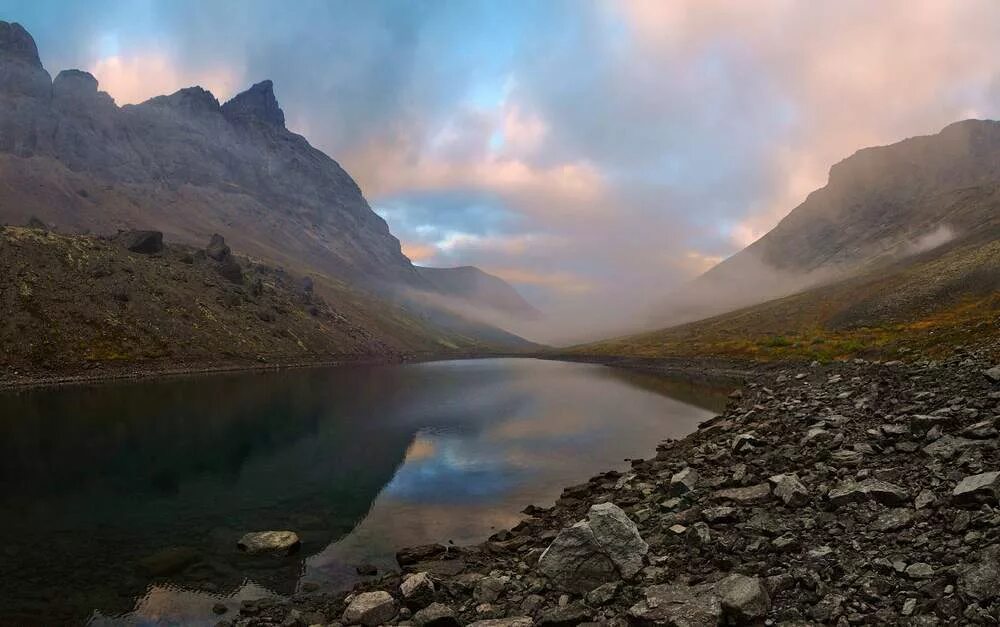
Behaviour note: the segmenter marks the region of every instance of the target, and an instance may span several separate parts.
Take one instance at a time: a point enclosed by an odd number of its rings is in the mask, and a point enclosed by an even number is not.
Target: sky
[[[824,185],[829,167],[860,148],[936,132],[954,120],[1000,116],[1000,3],[990,0],[813,0],[694,0],[296,1],[156,0],[75,2],[0,0],[0,19],[20,22],[33,34],[50,73],[73,66],[90,71],[121,105],[198,83],[223,101],[256,81],[272,79],[289,127],[342,163],[415,263],[435,266],[476,265],[509,281],[560,325],[555,342],[598,328],[611,333],[675,288],[763,235],[813,190]]]

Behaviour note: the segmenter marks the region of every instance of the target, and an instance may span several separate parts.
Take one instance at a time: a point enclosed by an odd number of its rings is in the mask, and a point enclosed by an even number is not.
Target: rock
[[[212,608],[213,613],[217,615],[221,615],[227,613],[229,608],[223,603],[215,603]]]
[[[603,503],[592,506],[588,513],[588,521],[598,543],[616,566],[623,577],[627,579],[633,577],[643,567],[643,558],[648,552],[648,545],[641,537],[635,523],[618,507],[611,503]]]
[[[831,463],[838,466],[856,466],[862,463],[863,459],[863,453],[854,450],[846,449],[840,449],[831,453],[830,458]]]
[[[648,546],[639,535],[637,527],[620,508],[609,502],[591,506],[587,518],[561,531],[539,559],[538,568],[559,589],[583,594],[602,584],[633,576],[642,568],[643,557],[648,551]]]
[[[154,254],[163,251],[163,236],[161,232],[157,231],[129,231],[121,234],[120,237],[126,249],[132,252],[143,254]]]
[[[562,530],[545,551],[539,559],[538,568],[541,573],[548,577],[556,588],[582,594],[600,585],[617,580],[619,576],[616,566],[606,554],[598,543],[590,526],[587,521],[581,520],[572,526]]]
[[[929,456],[946,460],[950,459],[963,450],[984,445],[982,441],[956,437],[948,435],[944,435],[930,444],[923,448],[923,452]]]
[[[545,610],[539,615],[535,624],[540,626],[563,627],[575,627],[592,619],[593,613],[591,609],[580,603],[576,603]]]
[[[914,501],[914,505],[916,509],[923,509],[936,502],[937,498],[931,490],[923,489],[917,496]]]
[[[151,577],[159,577],[177,574],[201,559],[199,553],[193,547],[168,547],[138,561],[139,570],[144,574]]]
[[[986,378],[994,383],[1000,383],[1000,365],[998,365],[986,370],[983,374]]]
[[[586,594],[585,599],[586,603],[593,607],[598,607],[608,603],[617,595],[620,585],[618,582],[611,582],[600,586],[592,590]]]
[[[711,499],[718,501],[732,501],[744,505],[758,504],[767,501],[771,495],[771,487],[767,482],[743,488],[734,488],[719,490],[713,493]]]
[[[260,124],[282,128],[284,127],[285,120],[283,112],[278,104],[274,94],[272,81],[265,80],[253,85],[247,90],[239,94],[221,106],[222,113],[233,122],[249,125]]]
[[[435,602],[416,612],[413,617],[414,624],[418,627],[460,627],[461,623],[457,618],[456,614],[453,609],[441,603]]]
[[[644,599],[633,605],[628,612],[629,617],[638,625],[670,625],[688,627],[716,627],[722,617],[722,606],[712,584],[703,584],[692,586],[681,584],[663,584],[648,587],[643,591]]]
[[[773,491],[774,495],[783,501],[787,506],[797,507],[807,503],[809,496],[809,492],[801,482],[796,474],[781,474],[770,477],[769,481],[773,487]]]
[[[401,567],[410,566],[425,561],[446,558],[449,552],[446,546],[439,544],[428,544],[400,549],[396,554],[396,561]]]
[[[501,597],[507,584],[506,578],[488,576],[481,579],[475,585],[473,597],[477,602],[484,603],[494,603]]]
[[[297,550],[300,545],[300,537],[293,531],[264,531],[246,533],[237,543],[238,548],[250,554],[270,553],[281,554],[289,554]]]
[[[225,242],[224,238],[217,233],[212,235],[209,243],[205,250],[206,255],[210,258],[216,261],[221,262],[227,259],[231,256],[231,251],[229,246]]]
[[[686,467],[672,476],[669,485],[669,492],[671,495],[678,496],[695,489],[699,478],[697,471],[690,467]]]
[[[928,579],[934,575],[934,571],[931,565],[922,562],[920,563],[915,563],[908,566],[905,570],[905,574],[912,579]]]
[[[736,522],[738,519],[738,509],[727,506],[718,506],[716,507],[710,507],[706,508],[702,511],[702,515],[705,520],[710,523],[725,523]]]
[[[403,580],[400,586],[400,591],[407,606],[413,609],[419,609],[429,604],[434,600],[435,590],[435,586],[427,572],[420,572],[407,575]]]
[[[373,576],[378,574],[378,568],[371,564],[361,564],[356,567],[356,571],[358,575],[365,576]]]
[[[955,488],[952,495],[955,504],[972,504],[984,502],[996,503],[1000,486],[1000,473],[995,471],[964,477]]]
[[[397,614],[397,605],[395,600],[388,592],[382,591],[360,593],[351,600],[343,615],[344,622],[348,624],[359,624],[367,626],[374,626],[381,625],[391,620]]]
[[[532,627],[535,623],[530,617],[520,616],[522,617],[503,618],[480,620],[470,623],[466,627]]]
[[[716,589],[721,601],[722,610],[724,615],[733,619],[739,624],[753,622],[764,618],[771,606],[770,598],[760,579],[739,574],[731,574],[717,584]]]
[[[984,602],[1000,596],[1000,545],[995,544],[986,548],[979,553],[977,563],[964,567],[959,574],[958,583],[960,590],[971,598]]]
[[[732,452],[735,454],[746,452],[758,447],[762,446],[766,443],[755,435],[757,434],[751,432],[736,435],[732,443]]]
[[[908,499],[907,493],[900,487],[890,483],[874,479],[868,479],[859,483],[852,480],[842,483],[830,491],[828,495],[829,500],[836,506],[842,505],[853,502],[874,501],[887,505],[900,505]]]
[[[904,508],[897,508],[881,514],[871,526],[877,531],[883,532],[899,530],[911,524],[914,518],[914,511]]]

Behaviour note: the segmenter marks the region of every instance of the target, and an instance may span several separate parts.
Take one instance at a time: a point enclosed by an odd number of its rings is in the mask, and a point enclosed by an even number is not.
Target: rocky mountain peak
[[[194,86],[181,89],[169,95],[157,96],[141,104],[148,105],[166,107],[191,113],[206,112],[216,113],[220,111],[220,104],[213,94],[199,86]]]
[[[42,67],[35,42],[29,33],[18,22],[11,23],[0,20],[0,61],[17,60],[38,68]]]
[[[245,91],[237,95],[222,106],[222,112],[229,119],[238,122],[259,122],[284,129],[285,117],[275,97],[272,80],[265,80],[255,84]]]
[[[79,94],[83,95],[97,93],[98,82],[94,76],[88,72],[75,69],[68,69],[60,72],[53,81],[53,90],[55,94]]]

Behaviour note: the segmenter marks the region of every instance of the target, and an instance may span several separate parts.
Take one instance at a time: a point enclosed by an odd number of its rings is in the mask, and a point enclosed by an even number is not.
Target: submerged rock
[[[265,531],[247,533],[238,541],[237,546],[242,550],[250,554],[274,553],[279,554],[288,554],[298,549],[300,545],[299,535],[292,531]]]

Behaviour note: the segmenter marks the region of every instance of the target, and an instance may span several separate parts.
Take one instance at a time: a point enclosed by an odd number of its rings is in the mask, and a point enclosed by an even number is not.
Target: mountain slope
[[[489,274],[473,266],[466,266],[450,268],[436,268],[416,266],[417,272],[430,283],[433,289],[443,295],[460,299],[474,306],[490,309],[520,319],[538,319],[542,313],[527,301],[509,284],[499,277]]]
[[[863,149],[831,168],[828,185],[815,191],[764,237],[718,265],[675,294],[656,314],[657,321],[670,323],[695,319],[795,292],[807,287],[843,278],[865,263],[900,258],[999,224],[1000,216],[994,204],[976,201],[971,197],[992,194],[995,186],[1000,185],[1000,121],[968,120],[950,125],[935,135],[916,137],[886,146]]]
[[[0,192],[0,221],[21,225],[31,214],[66,231],[114,232],[118,228],[141,226],[161,230],[170,237],[197,245],[214,232],[223,233],[238,249],[282,263],[293,264],[365,281],[388,280],[418,285],[421,281],[383,220],[371,210],[354,181],[336,162],[287,129],[270,81],[261,82],[222,105],[208,92],[195,86],[136,105],[117,107],[90,74],[76,70],[61,71],[51,83],[29,34],[17,24],[0,23],[0,165],[4,174]]]
[[[270,81],[260,82],[221,105],[212,94],[196,86],[135,105],[117,106],[90,74],[77,70],[61,71],[53,81],[42,66],[32,37],[19,25],[0,21],[0,224],[23,225],[33,218],[61,233],[111,235],[122,229],[154,229],[164,233],[167,240],[201,247],[213,233],[220,233],[241,253],[316,279],[319,293],[359,303],[358,325],[372,324],[370,330],[392,345],[402,332],[424,348],[442,343],[450,349],[490,346],[492,350],[521,349],[532,345],[488,324],[434,308],[407,295],[433,289],[411,264],[382,218],[372,211],[356,183],[335,161],[287,129]]]

